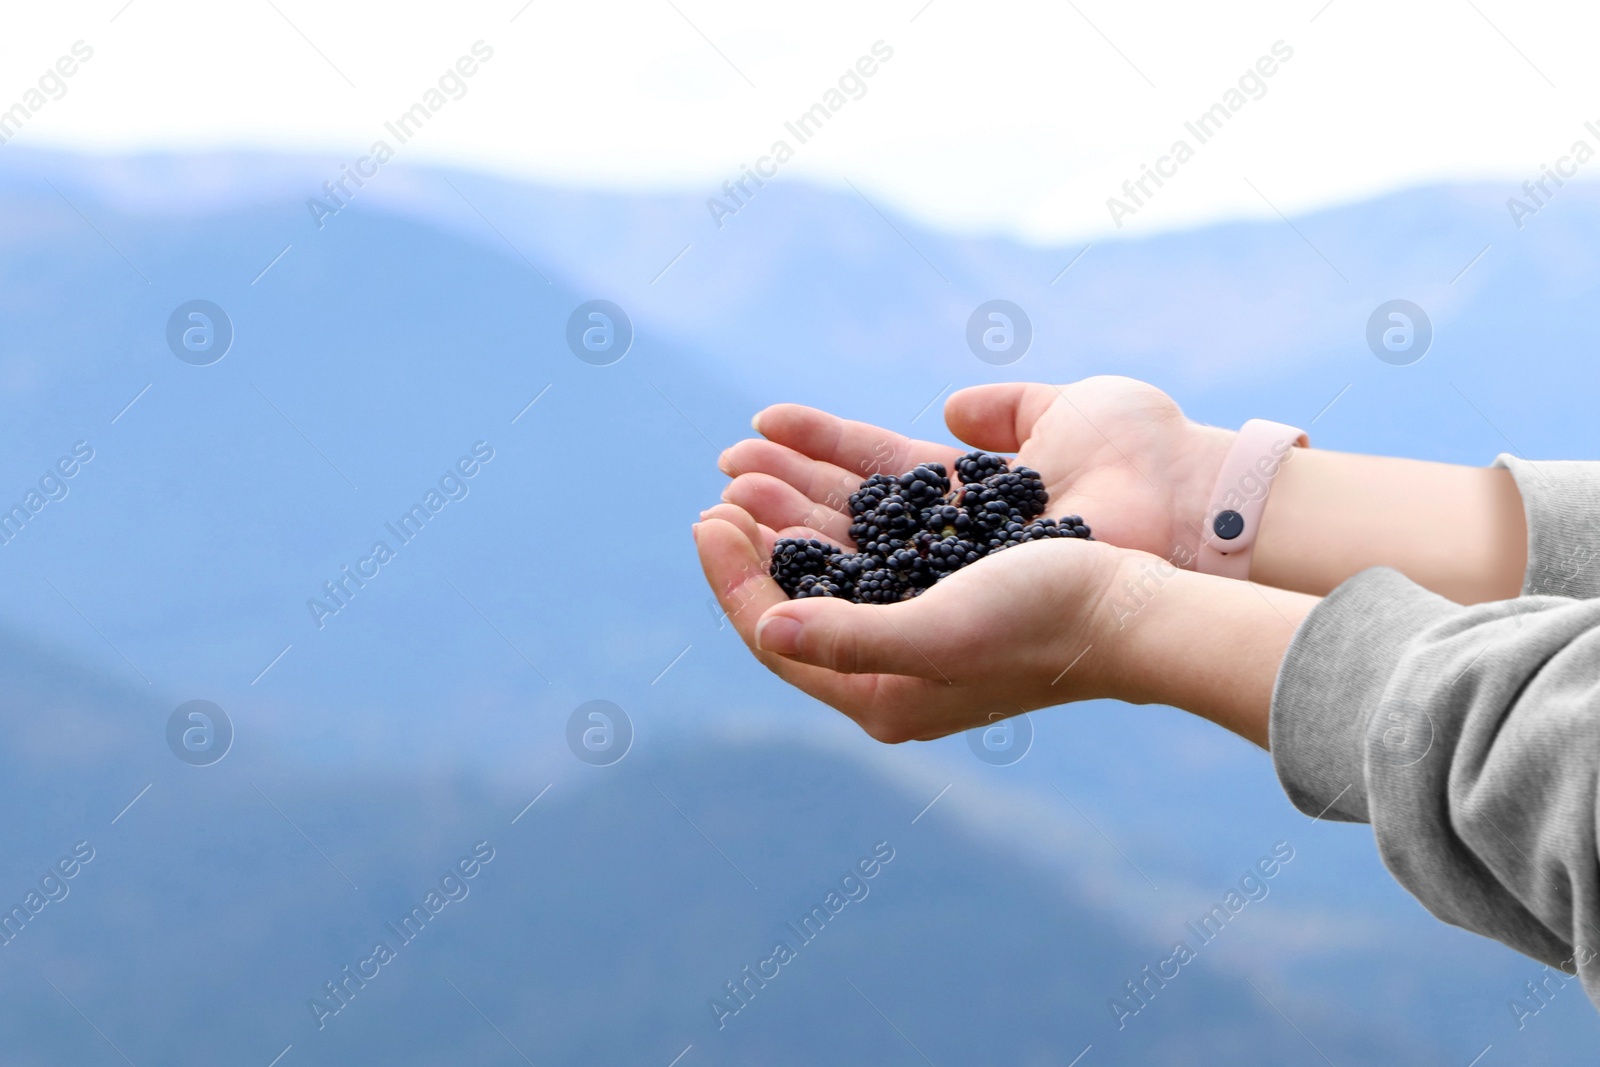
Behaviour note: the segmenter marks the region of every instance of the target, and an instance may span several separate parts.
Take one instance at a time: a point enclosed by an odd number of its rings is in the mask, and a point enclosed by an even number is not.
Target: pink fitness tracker
[[[1256,419],[1246,421],[1224,460],[1207,511],[1196,563],[1198,572],[1248,581],[1253,546],[1274,478],[1294,447],[1309,447],[1308,435],[1300,429],[1268,420]]]

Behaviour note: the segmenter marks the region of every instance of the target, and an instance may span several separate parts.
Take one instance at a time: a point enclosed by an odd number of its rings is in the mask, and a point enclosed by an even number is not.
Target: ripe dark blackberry
[[[880,564],[895,552],[909,545],[915,533],[910,531],[903,538],[880,532],[858,543],[858,548],[864,557],[877,557]]]
[[[973,524],[971,519],[963,508],[952,503],[942,503],[922,510],[920,517],[921,529],[936,536],[965,536],[973,530]]]
[[[826,576],[839,585],[852,585],[863,571],[863,556],[859,553],[851,553],[839,552],[830,562]]]
[[[1024,542],[1028,541],[1075,536],[1071,527],[1062,527],[1052,518],[1040,518],[1029,522],[1023,529],[1020,541]]]
[[[850,537],[856,544],[858,549],[866,543],[876,539],[883,534],[873,515],[874,521],[858,521],[851,524],[848,531]]]
[[[918,511],[942,503],[951,485],[942,464],[920,464],[897,479],[899,494],[909,506]]]
[[[829,597],[847,599],[847,590],[826,578],[821,578],[807,574],[800,580],[790,598],[795,599],[814,597]]]
[[[1018,467],[1010,471],[991,476],[982,483],[1008,505],[1008,509],[1018,512],[1025,521],[1042,514],[1048,499],[1041,476],[1031,468]]]
[[[1012,519],[996,529],[992,534],[990,540],[990,548],[991,552],[1022,543],[1030,539],[1027,535],[1028,531],[1028,524]]]
[[[769,572],[777,582],[790,596],[794,596],[801,580],[807,577],[817,578],[823,575],[840,549],[816,539],[781,538],[774,546]]]
[[[956,461],[955,467],[962,483],[969,484],[981,481],[988,476],[1006,471],[1009,467],[1007,462],[1002,456],[977,450],[965,454]]]
[[[1008,526],[1005,535],[1008,545],[1014,543],[1024,543],[1035,540],[1059,538],[1070,538],[1092,540],[1088,527],[1082,524],[1080,517],[1072,516],[1060,522],[1049,518],[1035,519],[1022,526],[1019,531]]]
[[[972,534],[975,538],[986,539],[996,530],[1010,521],[1023,521],[1022,513],[1008,502],[1000,489],[981,482],[962,487],[959,504],[975,528]]]
[[[878,526],[890,536],[906,539],[920,527],[920,507],[916,505],[902,492],[892,492],[885,496],[872,513]]]
[[[959,537],[949,536],[931,540],[926,549],[926,558],[929,569],[936,580],[976,561],[984,554],[974,543]]]
[[[940,476],[934,470],[920,467],[904,476],[872,475],[849,500],[852,522],[849,532],[859,548],[887,554],[887,548],[868,549],[868,545],[885,540],[906,541],[921,528],[920,512],[926,504],[942,499]]]
[[[886,495],[898,488],[898,479],[893,476],[882,474],[874,474],[861,483],[860,487],[849,496],[848,505],[852,518],[858,520],[863,516],[873,511]]]
[[[864,572],[856,586],[856,598],[858,603],[883,604],[896,602],[902,598],[902,594],[910,588],[910,583],[896,572],[885,567]]]
[[[913,543],[890,554],[884,561],[887,569],[896,572],[911,586],[927,586],[933,583],[935,576],[927,560]]]

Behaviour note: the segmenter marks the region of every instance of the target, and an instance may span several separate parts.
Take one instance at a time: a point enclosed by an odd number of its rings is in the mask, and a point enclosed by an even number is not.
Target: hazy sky
[[[784,140],[794,156],[763,168],[785,178],[855,185],[874,199],[938,226],[1004,231],[1045,241],[1113,231],[1107,197],[1123,196],[1125,234],[1147,233],[1221,217],[1289,213],[1422,182],[1465,179],[1504,181],[1508,195],[1566,153],[1600,112],[1590,48],[1600,16],[1587,7],[1501,0],[1245,2],[1220,6],[1149,0],[1143,3],[932,0],[775,5],[696,0],[563,4],[547,0],[436,4],[285,0],[98,0],[74,5],[9,5],[0,46],[0,109],[44,100],[6,147],[30,145],[95,149],[270,147],[356,157],[380,137],[415,161],[441,161],[562,182],[716,191]],[[384,126],[418,101],[481,39],[494,55],[433,100],[448,100],[402,149]],[[835,105],[822,129],[804,143],[784,126],[817,103]],[[81,39],[94,53],[70,77],[31,88]],[[1169,175],[1136,203],[1120,187],[1158,162]],[[1184,125],[1220,103],[1227,116],[1204,142]],[[871,77],[845,76],[876,44],[893,57],[864,64]],[[1162,161],[1181,138],[1193,156]]]

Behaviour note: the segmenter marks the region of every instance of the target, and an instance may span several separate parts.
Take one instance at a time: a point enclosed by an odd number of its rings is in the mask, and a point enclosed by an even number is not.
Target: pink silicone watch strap
[[[1270,488],[1282,464],[1288,460],[1294,447],[1308,447],[1307,433],[1297,428],[1268,420],[1254,419],[1246,421],[1224,460],[1206,514],[1195,567],[1200,572],[1244,580],[1248,580],[1252,551]]]

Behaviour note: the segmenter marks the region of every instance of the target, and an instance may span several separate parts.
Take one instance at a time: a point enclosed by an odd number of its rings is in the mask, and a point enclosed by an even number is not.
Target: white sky
[[[1112,229],[1105,199],[1183,136],[1183,123],[1216,102],[1279,39],[1295,51],[1251,102],[1126,224],[1125,234],[1147,233],[1227,217],[1290,213],[1433,180],[1504,180],[1509,194],[1566,151],[1600,113],[1600,69],[1591,58],[1600,8],[1504,0],[1302,0],[1216,4],[1090,0],[819,2],[783,5],[684,0],[575,4],[544,0],[443,4],[266,0],[94,0],[79,4],[6,4],[0,47],[0,109],[11,106],[80,38],[95,55],[0,153],[23,144],[93,150],[268,148],[355,156],[480,38],[495,55],[405,149],[408,157],[560,182],[715,191],[782,135],[796,151],[778,178],[854,184],[877,202],[942,227],[1002,231],[1042,241],[1099,235]],[[895,53],[813,141],[800,146],[782,125],[814,103],[879,39]]]

